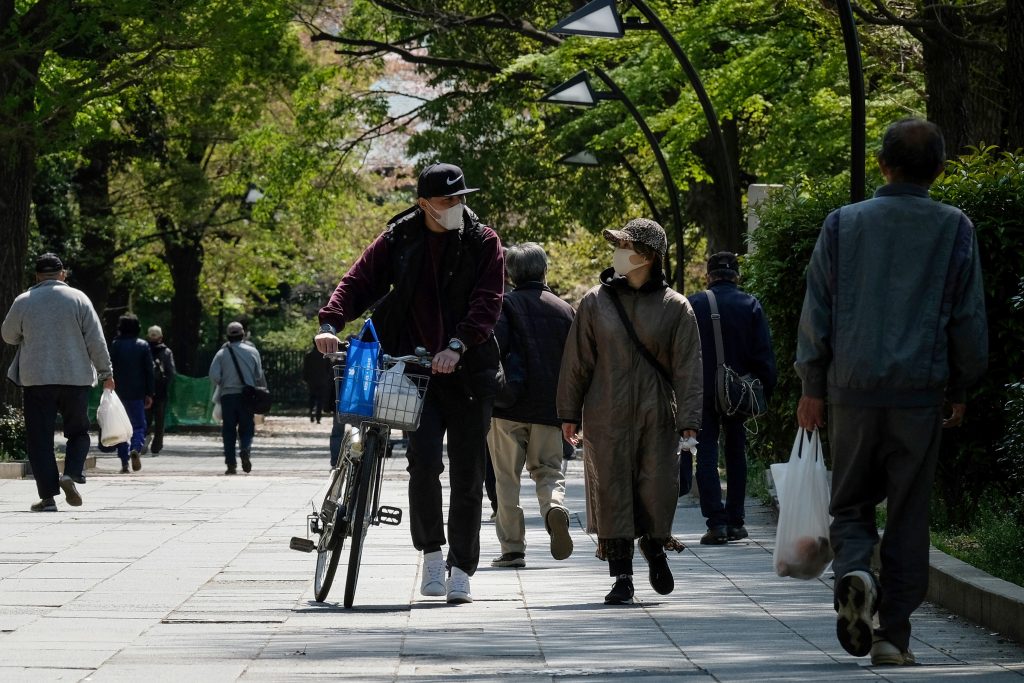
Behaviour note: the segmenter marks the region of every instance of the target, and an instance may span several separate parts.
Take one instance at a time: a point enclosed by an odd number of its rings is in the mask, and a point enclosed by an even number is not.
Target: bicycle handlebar
[[[383,363],[393,365],[399,362],[412,363],[424,367],[431,367],[433,356],[427,352],[424,347],[416,347],[413,354],[398,356],[392,356],[388,354],[382,354],[381,359]],[[345,361],[347,354],[347,350],[339,350],[338,352],[331,352],[323,354],[324,358],[329,358],[335,360]],[[347,349],[347,343],[342,342],[342,346]]]

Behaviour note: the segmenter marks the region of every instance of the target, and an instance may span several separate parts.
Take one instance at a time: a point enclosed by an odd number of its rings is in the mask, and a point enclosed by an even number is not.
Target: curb
[[[0,463],[0,479],[21,479],[29,477],[32,473],[30,463],[27,461],[6,462]],[[96,457],[93,453],[86,457],[84,468],[85,472],[96,467]],[[63,458],[57,458],[58,471],[62,471]]]

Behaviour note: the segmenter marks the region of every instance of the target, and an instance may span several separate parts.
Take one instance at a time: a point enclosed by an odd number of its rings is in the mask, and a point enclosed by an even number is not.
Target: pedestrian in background
[[[141,327],[138,319],[134,314],[126,313],[118,319],[118,335],[111,343],[110,354],[118,397],[124,406],[132,425],[133,430],[129,442],[118,444],[117,450],[121,463],[121,473],[129,473],[129,459],[132,471],[139,471],[142,466],[140,455],[144,444],[147,427],[146,411],[152,406],[155,388],[154,364],[149,344],[139,337]]]
[[[497,567],[525,567],[525,515],[520,504],[520,483],[524,465],[534,482],[541,515],[550,538],[550,553],[555,560],[564,560],[572,554],[573,545],[569,530],[569,514],[564,504],[565,488],[562,470],[563,442],[555,401],[563,350],[574,316],[573,308],[554,294],[546,284],[548,261],[545,251],[537,243],[526,243],[505,249],[505,269],[514,289],[504,295],[501,313],[494,332],[505,364],[507,382],[514,387],[512,403],[495,406],[487,440],[494,469],[497,504],[495,526],[502,554],[492,560],[491,565]]]
[[[695,437],[701,425],[702,379],[699,333],[690,303],[666,284],[662,264],[667,245],[666,233],[658,223],[648,219],[633,219],[620,230],[604,230],[604,236],[615,248],[611,267],[600,274],[601,284],[588,292],[581,301],[564,350],[556,403],[565,439],[575,445],[577,432],[582,424],[587,502],[588,532],[598,535],[597,557],[608,561],[609,573],[616,581],[604,600],[607,605],[632,603],[634,538],[649,564],[649,581],[658,594],[669,594],[675,586],[664,549],[675,545],[671,535],[679,488],[678,437]]]
[[[75,483],[85,484],[84,467],[90,444],[87,406],[91,388],[99,379],[106,389],[115,389],[110,357],[97,313],[84,293],[66,284],[66,270],[57,254],[45,253],[35,263],[36,284],[15,299],[0,328],[4,341],[18,348],[7,375],[14,384],[22,387],[26,436],[26,449],[40,500],[29,508],[34,512],[57,511],[54,497],[63,489],[68,505],[79,506],[83,503]],[[66,443],[63,475],[59,474],[54,447],[54,431],[58,412],[61,416]]]
[[[807,287],[799,326],[796,367],[803,384],[797,415],[800,427],[808,431],[824,427],[826,397],[833,472],[830,508],[838,640],[853,656],[871,655],[872,665],[907,665],[916,663],[910,648],[911,615],[926,597],[929,574],[929,504],[943,427],[958,427],[965,414],[966,389],[981,377],[987,365],[987,323],[978,243],[972,222],[958,209],[930,199],[928,189],[944,169],[944,141],[937,125],[918,119],[905,119],[888,126],[877,161],[886,182],[871,199],[834,210],[825,220],[807,270]],[[875,509],[885,499],[887,513],[880,551],[881,569],[877,581],[871,570],[872,551],[878,540]],[[877,611],[879,629],[873,629],[873,614]]]
[[[148,434],[142,451],[143,455],[149,450],[154,457],[162,451],[165,425],[165,421],[170,389],[176,375],[176,369],[172,350],[164,344],[162,330],[159,326],[153,325],[147,330],[147,337],[153,359],[155,384],[155,391],[152,404],[147,414]]]
[[[237,470],[236,446],[241,460],[243,472],[251,472],[251,449],[255,431],[255,418],[253,407],[242,397],[245,386],[266,386],[261,356],[253,344],[245,341],[246,333],[242,324],[236,321],[228,324],[226,331],[227,341],[215,355],[210,367],[209,376],[212,383],[218,388],[222,414],[222,438],[226,468],[225,475],[235,475]]]
[[[716,389],[717,365],[723,362],[741,376],[750,374],[760,380],[767,399],[771,394],[778,378],[768,325],[759,301],[739,288],[739,263],[735,254],[723,251],[708,257],[706,278],[709,291],[714,295],[718,311],[725,360],[717,358],[716,343],[708,292],[703,290],[688,297],[697,320],[702,349],[703,373],[703,406],[701,430],[698,435],[696,474],[701,508],[708,530],[699,541],[702,545],[718,545],[747,537],[744,508],[747,474],[745,417],[739,414],[731,416],[720,413]],[[723,504],[719,471],[719,434],[724,432],[724,455],[727,485],[726,499]],[[683,457],[680,468],[689,468],[691,457]],[[690,475],[689,469],[680,476]]]
[[[303,380],[307,386],[309,401],[309,417],[311,422],[321,423],[322,412],[326,409],[330,411],[334,409],[333,396],[333,389],[334,383],[332,365],[332,361],[316,348],[315,343],[312,348],[305,353],[303,360]]]

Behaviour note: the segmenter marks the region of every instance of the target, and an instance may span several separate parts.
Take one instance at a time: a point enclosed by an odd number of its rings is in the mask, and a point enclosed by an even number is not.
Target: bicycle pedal
[[[376,520],[378,524],[397,525],[401,523],[403,513],[401,509],[388,506],[380,506],[377,511]]]
[[[291,549],[308,553],[313,551],[316,549],[316,545],[312,540],[298,537],[292,537],[289,545]]]

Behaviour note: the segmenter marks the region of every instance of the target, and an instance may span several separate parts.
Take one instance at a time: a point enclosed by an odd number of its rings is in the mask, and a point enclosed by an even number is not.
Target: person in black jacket
[[[333,378],[332,361],[324,356],[314,345],[305,355],[303,361],[303,380],[307,386],[309,398],[309,416],[311,422],[321,423],[322,413],[326,406],[329,410],[333,408],[333,390],[334,382]]]
[[[139,337],[140,323],[135,314],[127,313],[118,318],[118,335],[111,344],[110,353],[117,394],[125,408],[133,428],[133,432],[129,442],[118,444],[117,449],[122,466],[121,473],[129,473],[129,459],[133,472],[142,468],[140,456],[147,428],[146,411],[152,406],[155,387],[153,357],[148,343]]]
[[[174,359],[171,349],[164,344],[162,330],[159,326],[153,325],[147,330],[147,337],[153,359],[154,367],[155,391],[151,408],[147,413],[148,433],[147,441],[142,450],[143,455],[149,450],[156,457],[162,449],[165,424],[165,417],[170,388],[176,374]]]
[[[710,308],[706,291],[688,297],[697,319],[702,349],[704,391],[702,427],[698,435],[696,476],[702,513],[706,519],[708,530],[700,540],[703,545],[718,545],[747,537],[744,521],[744,505],[747,475],[745,417],[720,415],[716,402],[716,370],[718,361]],[[730,252],[719,252],[709,257],[706,274],[709,289],[715,294],[721,322],[725,363],[741,375],[749,373],[760,379],[767,398],[771,393],[778,378],[768,325],[759,301],[739,288],[739,268],[737,256]],[[723,505],[718,467],[720,429],[725,435],[724,451],[727,485],[726,499]],[[691,460],[685,457],[681,459],[681,480],[690,481]]]
[[[496,403],[487,439],[495,474],[497,501],[496,530],[503,553],[490,562],[494,567],[525,567],[525,523],[520,501],[520,478],[525,465],[536,486],[536,495],[550,538],[550,552],[556,560],[567,559],[573,550],[568,512],[563,503],[565,488],[561,465],[563,457],[561,424],[554,406],[563,349],[575,314],[573,308],[554,294],[546,285],[547,257],[542,247],[534,243],[526,243],[505,249],[505,270],[515,289],[505,294],[495,333],[501,353],[506,383]]]

